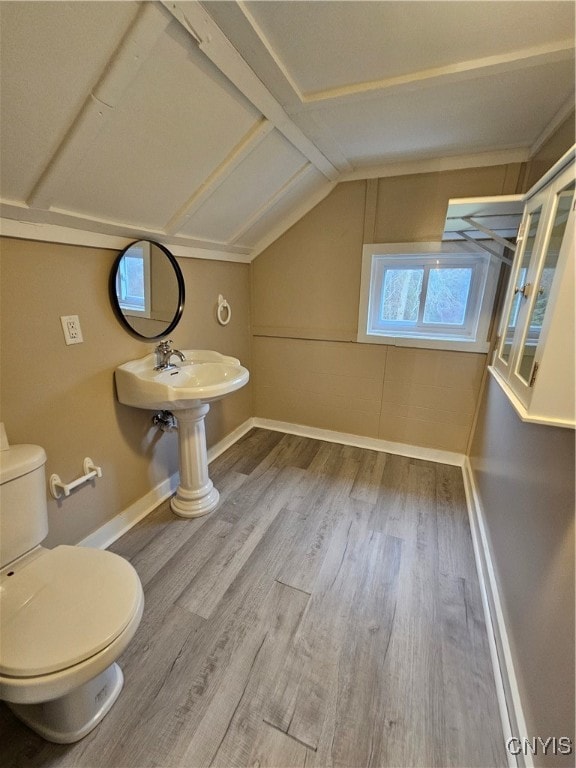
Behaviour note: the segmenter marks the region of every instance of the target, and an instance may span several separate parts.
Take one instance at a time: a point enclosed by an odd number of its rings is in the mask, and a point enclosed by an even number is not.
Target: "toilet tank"
[[[0,567],[4,567],[10,562],[38,545],[48,535],[48,526],[45,475],[46,454],[43,448],[33,445],[12,445],[8,449],[0,451]]]

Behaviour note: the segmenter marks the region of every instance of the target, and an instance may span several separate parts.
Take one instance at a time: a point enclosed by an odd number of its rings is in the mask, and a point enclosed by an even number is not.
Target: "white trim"
[[[139,239],[150,239],[163,243],[175,257],[191,258],[244,263],[250,263],[252,257],[247,254],[235,253],[170,243],[170,238],[159,232],[136,232],[130,237],[116,235],[47,223],[19,220],[21,219],[0,218],[0,236],[5,237],[104,249],[122,250],[132,242]],[[29,210],[22,207],[22,212]],[[123,228],[124,232],[129,228]]]
[[[406,157],[395,161],[385,162],[377,165],[357,166],[354,171],[341,173],[338,182],[390,177],[466,169],[527,162],[530,158],[529,149],[524,147],[515,147],[502,150],[498,149],[491,151],[434,157],[426,156],[415,158]]]
[[[106,549],[175,492],[179,481],[179,474],[176,472],[106,523],[80,541],[76,546],[81,546],[100,549]],[[208,449],[208,461],[211,462],[235,443],[253,427],[253,420],[249,419]]]
[[[358,327],[356,341],[362,343],[480,353],[488,353],[490,346],[487,337],[493,311],[493,306],[499,272],[494,255],[490,256],[473,244],[469,245],[460,241],[431,241],[433,242],[364,244],[362,252],[361,282],[358,312]],[[456,256],[470,258],[480,263],[480,274],[476,273],[471,284],[466,313],[465,333],[452,335],[446,326],[435,335],[431,332],[426,334],[421,326],[411,331],[405,327],[395,332],[392,327],[380,328],[374,317],[375,312],[374,303],[379,297],[382,283],[382,271],[378,269],[381,262],[392,263],[392,258],[402,263],[414,256],[420,267],[422,261],[450,259]]]
[[[275,128],[328,179],[334,181],[338,179],[339,171],[320,151],[316,145],[306,136],[290,118],[283,107],[270,92],[198,1],[192,0],[185,2],[162,0],[162,4],[166,9],[196,41],[200,50],[261,113],[274,124]]]
[[[42,211],[31,209],[24,202],[5,199],[0,201],[3,216],[0,220],[0,232],[2,236],[15,238],[100,248],[121,250],[134,240],[141,239],[157,240],[168,247],[175,256],[242,263],[249,263],[320,202],[334,189],[337,183],[354,180],[365,180],[388,177],[503,164],[528,161],[528,149],[510,149],[508,150],[444,157],[411,159],[358,169],[349,173],[342,173],[310,195],[299,205],[292,210],[251,248],[208,241],[204,242],[178,234],[143,228],[136,228],[131,225],[78,215],[74,212],[57,210]]]
[[[474,551],[482,598],[491,657],[493,666],[497,694],[505,742],[512,736],[522,739],[530,737],[527,730],[513,658],[497,582],[496,574],[491,554],[488,535],[482,506],[469,458],[465,457],[462,470]],[[514,756],[507,751],[509,768],[533,768],[534,764],[530,754]]]
[[[538,179],[535,183],[524,195],[525,199],[528,200],[541,190],[545,188],[548,184],[562,173],[568,165],[576,159],[576,143],[567,150],[545,174]]]
[[[318,170],[311,163],[307,163],[299,167],[297,171],[293,173],[291,177],[258,208],[234,231],[229,240],[229,244],[236,245],[249,231],[287,195],[295,188],[307,179],[305,178]]]
[[[295,80],[292,77],[289,70],[275,50],[259,24],[246,5],[245,0],[237,0],[238,9],[241,13],[244,20],[249,26],[255,35],[259,43],[265,51],[265,59],[259,64],[267,70],[272,68],[282,77],[284,88],[288,90],[290,96],[289,103],[280,95],[280,101],[285,105],[294,107],[303,103],[303,95]],[[246,58],[243,48],[238,48],[240,54],[245,60]],[[259,67],[254,68],[256,75],[261,71]]]
[[[530,148],[530,159],[535,155],[573,111],[575,107],[574,102],[574,96],[572,95],[562,106],[554,116],[549,124],[545,128],[535,141]]]
[[[207,450],[209,464],[255,427],[363,448],[458,466],[463,466],[464,454],[409,445],[328,430],[255,417],[251,417]],[[179,478],[176,472],[120,513],[80,541],[77,546],[106,549],[175,492]]]
[[[563,428],[574,429],[575,425],[574,422],[567,419],[545,417],[530,413],[528,411],[510,385],[497,368],[492,365],[488,365],[488,370],[509,400],[513,407],[516,413],[523,422]]]
[[[178,234],[185,226],[189,220],[261,143],[273,131],[274,127],[271,122],[264,118],[258,121],[236,145],[226,157],[194,192],[171,218],[164,228],[168,234]]]
[[[209,464],[231,447],[254,427],[254,418],[249,418],[219,441],[207,450]]]
[[[253,426],[275,431],[331,442],[414,458],[457,466],[462,466],[465,458],[464,454],[442,450],[388,441],[381,439],[341,432],[303,425],[257,417],[252,418]]]
[[[574,46],[573,37],[568,37],[563,40],[548,42],[526,48],[505,52],[416,71],[378,80],[358,82],[348,85],[334,87],[319,91],[310,91],[303,94],[302,100],[305,107],[316,107],[320,104],[333,105],[371,99],[383,93],[397,92],[408,89],[412,92],[445,84],[455,84],[486,76],[497,77],[512,71],[571,59]]]
[[[89,547],[99,549],[106,549],[152,511],[175,491],[178,483],[178,473],[175,473],[117,515],[80,541],[77,546]]]
[[[105,249],[122,250],[132,242],[131,238],[112,235],[53,224],[1,217],[0,222],[0,233],[2,237],[75,245]],[[29,210],[22,207],[23,212]]]
[[[388,346],[432,349],[446,351],[469,352],[485,354],[489,352],[490,348],[490,342],[472,341],[449,339],[435,339],[422,337],[396,336],[391,336],[380,334],[372,334],[368,335],[364,334],[361,337],[359,332],[356,340],[360,343],[375,344],[380,344]]]
[[[163,233],[158,233],[157,238],[153,237],[151,239],[155,239],[169,249],[172,254],[177,257],[231,262],[238,263],[250,263],[252,259],[251,255],[247,253],[235,252],[230,252],[222,250],[217,250],[210,247],[198,247],[175,243],[169,237],[165,237]],[[208,240],[206,245],[210,246]]]

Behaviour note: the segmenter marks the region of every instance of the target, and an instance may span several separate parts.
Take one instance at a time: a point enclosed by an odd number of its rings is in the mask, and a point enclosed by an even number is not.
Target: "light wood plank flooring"
[[[257,429],[250,432],[211,465],[211,473],[223,501],[213,514],[192,521],[175,518],[166,502],[111,547],[132,562],[140,574],[147,595],[144,616],[136,636],[120,660],[126,685],[114,708],[95,731],[74,746],[49,745],[20,724],[3,704],[0,708],[0,737],[4,768],[46,766],[81,768],[252,766],[264,768],[456,766],[489,768],[507,765],[460,470],[458,468]]]

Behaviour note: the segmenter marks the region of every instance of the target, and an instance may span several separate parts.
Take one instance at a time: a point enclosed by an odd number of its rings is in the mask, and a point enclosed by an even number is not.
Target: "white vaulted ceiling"
[[[574,106],[574,6],[572,2],[483,0],[349,2],[280,0],[269,2],[125,2],[0,2],[1,69],[0,188],[4,234],[13,234],[15,225],[54,232],[61,227],[124,238],[149,237],[192,255],[249,261],[327,194],[338,181],[434,169],[526,160]]]

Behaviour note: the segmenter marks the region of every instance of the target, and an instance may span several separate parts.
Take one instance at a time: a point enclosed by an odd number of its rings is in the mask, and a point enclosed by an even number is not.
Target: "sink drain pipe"
[[[178,428],[176,419],[171,411],[165,410],[161,410],[152,416],[152,423],[164,432],[172,432]]]

